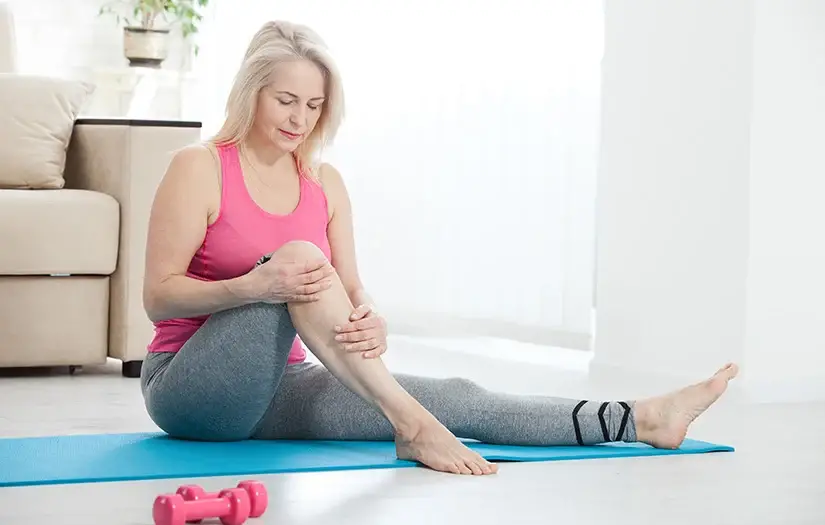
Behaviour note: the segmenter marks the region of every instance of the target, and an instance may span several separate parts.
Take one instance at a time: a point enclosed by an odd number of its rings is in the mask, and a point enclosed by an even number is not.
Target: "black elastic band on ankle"
[[[618,402],[623,407],[624,411],[623,417],[620,426],[617,436],[615,441],[622,441],[624,432],[631,412],[630,406],[624,402]]]
[[[608,402],[603,402],[598,412],[598,415],[601,427],[603,433],[603,437],[605,442],[609,442],[610,438],[608,429],[607,424],[604,417],[604,414],[609,404]]]
[[[577,443],[581,446],[585,445],[584,444],[581,434],[579,423],[577,417],[578,413],[583,406],[589,401],[583,400],[577,404],[572,413],[573,422]]]

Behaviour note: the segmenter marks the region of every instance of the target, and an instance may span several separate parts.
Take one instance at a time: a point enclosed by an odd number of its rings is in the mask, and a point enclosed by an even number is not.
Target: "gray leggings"
[[[212,315],[178,352],[150,354],[144,362],[141,385],[150,418],[168,435],[181,439],[215,441],[267,439],[394,440],[392,428],[383,415],[347,388],[322,366],[309,363],[287,365],[287,358],[296,333],[286,306],[259,303],[226,310]],[[633,402],[601,402],[494,393],[466,379],[439,379],[396,374],[397,381],[456,436],[496,444],[531,445],[585,445],[615,441],[636,441]]]

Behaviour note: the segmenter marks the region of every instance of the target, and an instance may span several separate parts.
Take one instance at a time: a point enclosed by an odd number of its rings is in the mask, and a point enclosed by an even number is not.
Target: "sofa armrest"
[[[200,141],[201,124],[197,122],[108,119],[77,119],[67,152],[65,174],[65,187],[102,192],[115,198],[120,205],[120,225],[117,267],[111,278],[109,316],[109,356],[126,362],[143,360],[153,333],[153,327],[143,307],[142,300],[145,248],[150,211],[156,190],[174,153],[183,147]]]

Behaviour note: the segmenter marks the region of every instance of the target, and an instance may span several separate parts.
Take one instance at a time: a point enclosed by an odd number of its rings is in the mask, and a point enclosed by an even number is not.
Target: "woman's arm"
[[[185,276],[191,260],[204,239],[211,210],[216,210],[220,203],[219,172],[212,154],[205,146],[191,146],[176,153],[156,192],[150,216],[146,251],[145,278],[143,292],[144,307],[149,318],[154,322],[174,318],[184,318],[206,315],[252,302],[251,295],[245,288],[243,278],[213,282],[202,281]]]
[[[343,284],[351,301],[356,308],[362,305],[374,306],[373,300],[366,291],[360,277],[356,258],[351,201],[340,173],[332,166],[328,164],[323,164],[320,169],[320,178],[326,194],[331,216],[328,227],[328,237],[330,244],[332,258],[331,262]]]
[[[328,165],[323,165],[321,175],[330,208],[331,216],[328,228],[328,237],[331,247],[332,263],[354,307],[348,323],[336,327],[337,334],[335,338],[345,352],[360,352],[364,358],[378,358],[387,350],[387,329],[385,321],[376,310],[372,299],[365,290],[359,274],[356,259],[352,214],[350,200],[341,176],[335,169]]]

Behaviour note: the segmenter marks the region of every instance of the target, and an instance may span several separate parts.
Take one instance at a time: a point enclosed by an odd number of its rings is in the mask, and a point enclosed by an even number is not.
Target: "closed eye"
[[[292,104],[297,101],[293,100],[288,100],[278,99],[279,103],[286,106],[292,105]],[[307,107],[314,111],[318,110],[321,106],[321,104],[316,105],[310,104],[308,104]]]

